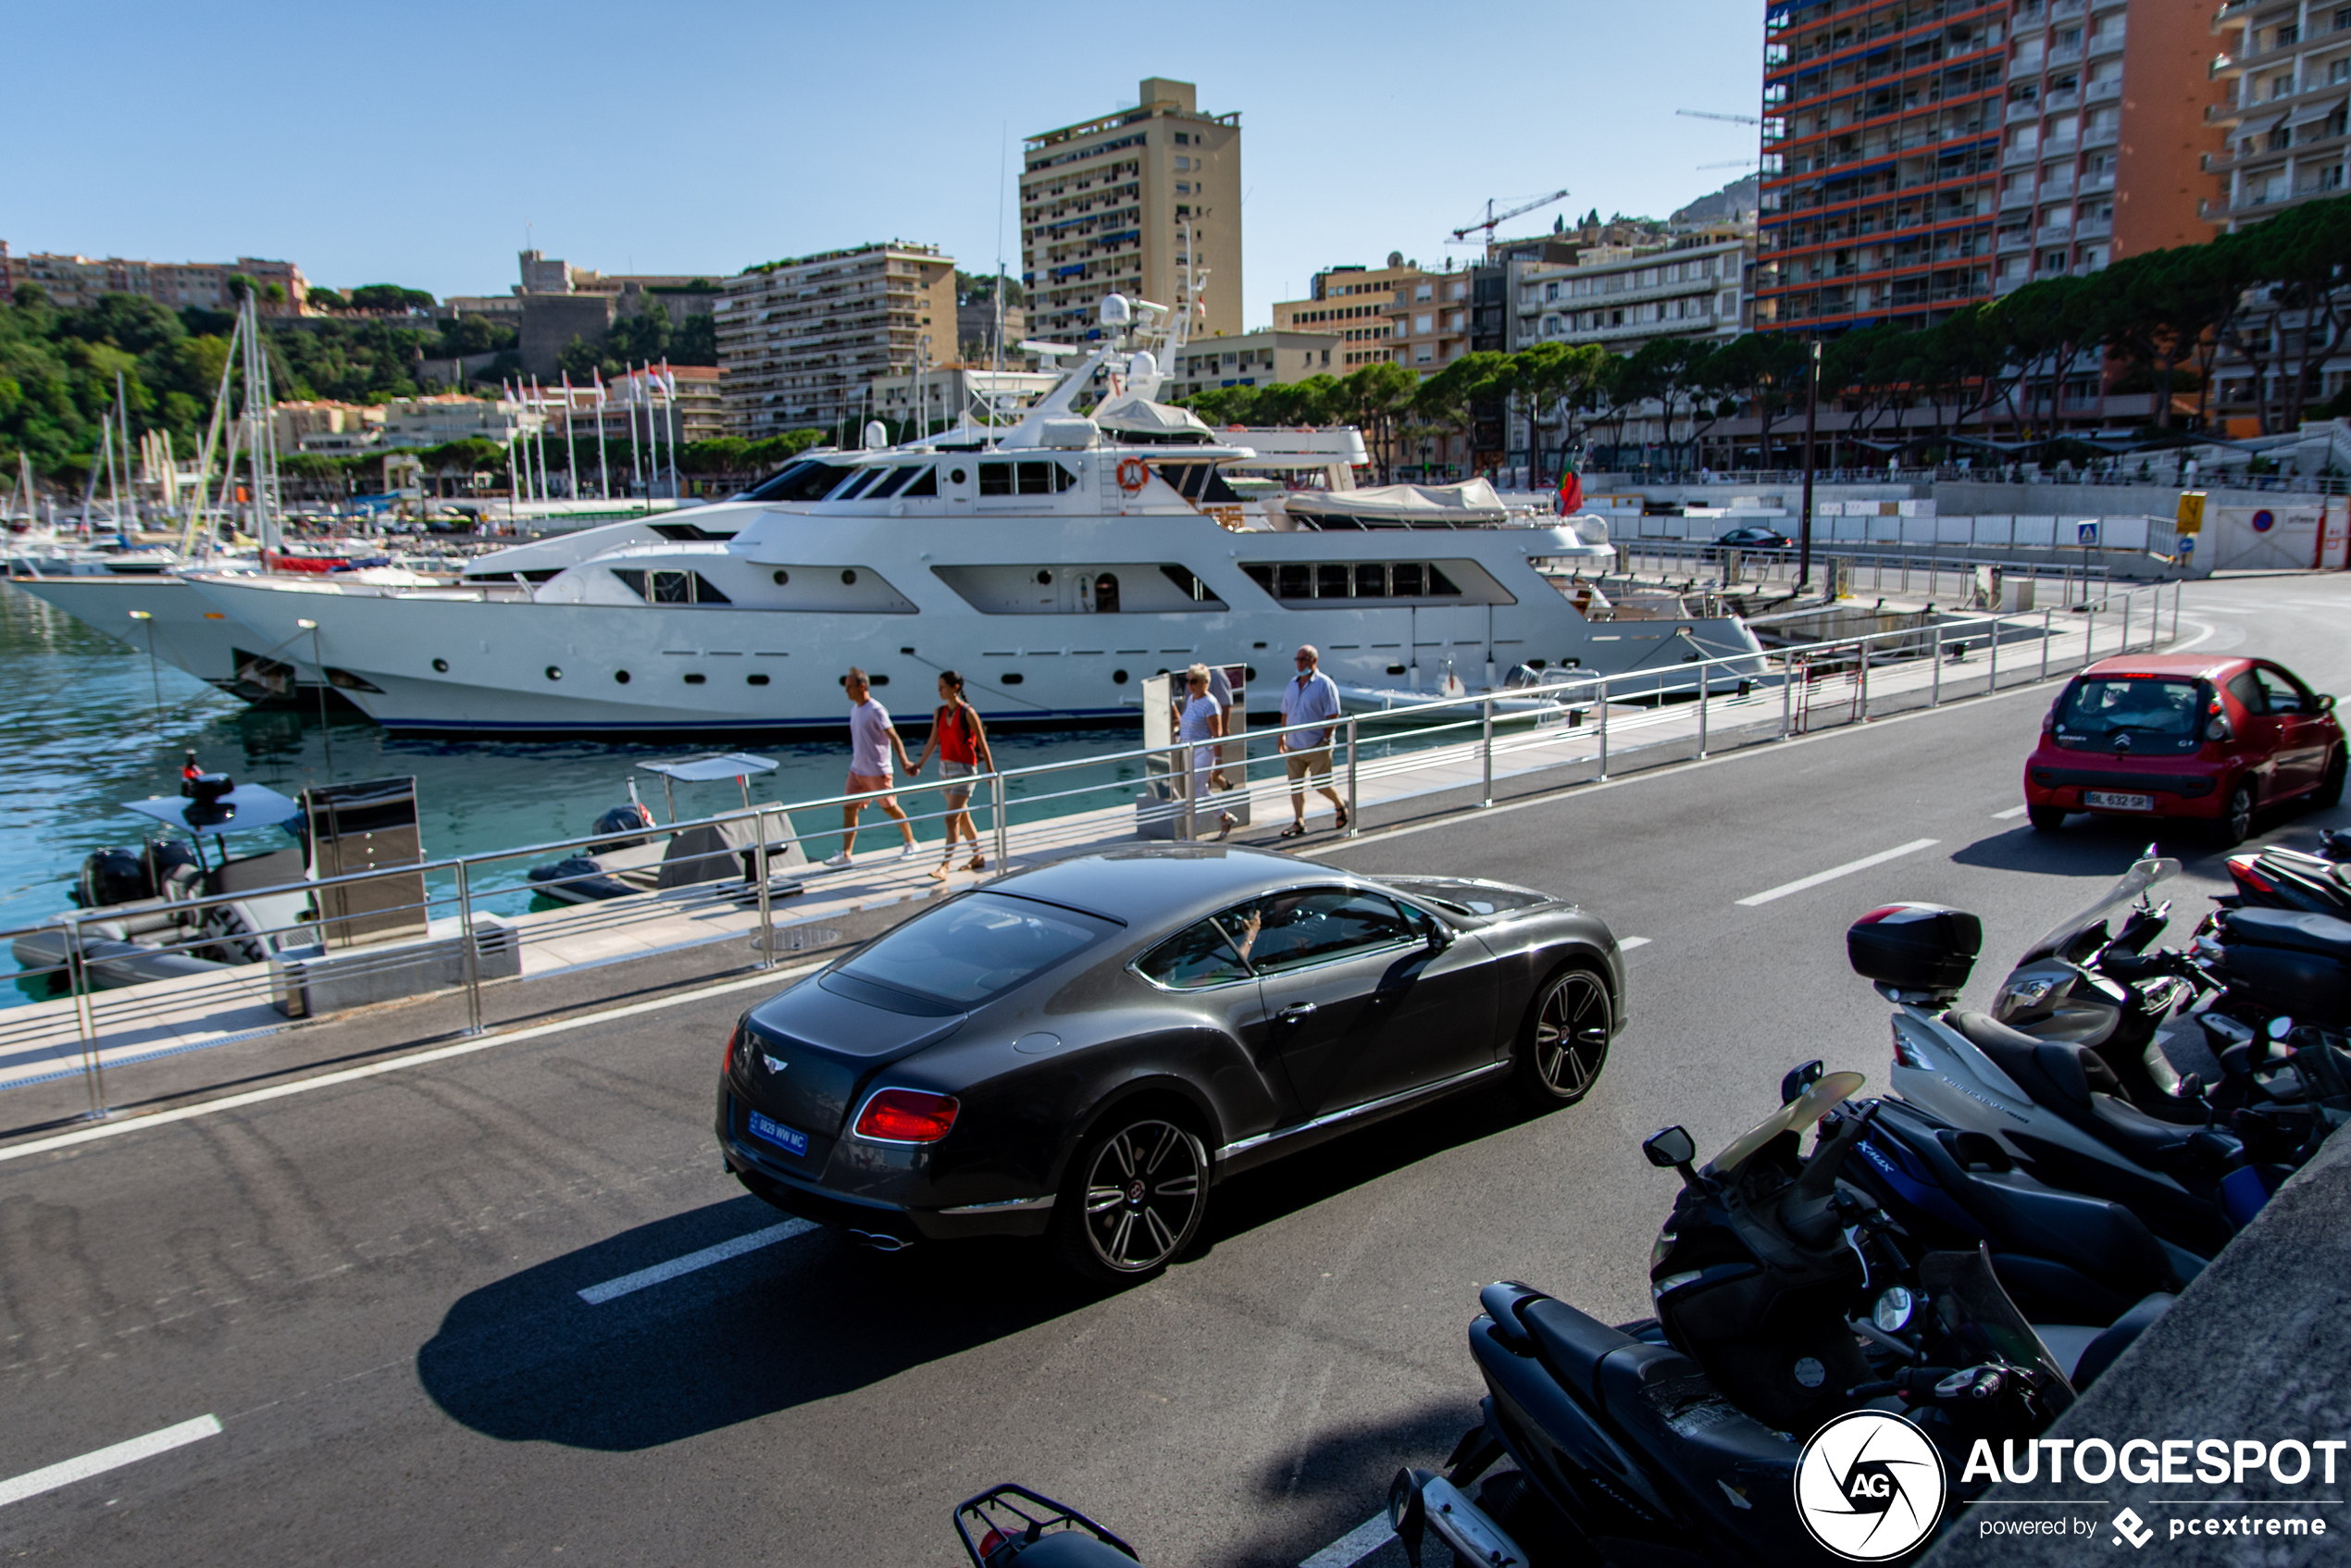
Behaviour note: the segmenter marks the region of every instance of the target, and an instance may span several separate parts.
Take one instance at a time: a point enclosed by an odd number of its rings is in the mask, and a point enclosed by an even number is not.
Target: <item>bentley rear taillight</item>
[[[722,1062],[722,1076],[730,1076],[742,1033],[742,1023],[739,1020],[727,1037]]]
[[[873,1093],[859,1114],[854,1130],[858,1137],[882,1141],[920,1144],[935,1143],[948,1135],[959,1111],[959,1101],[954,1097],[910,1089],[885,1089]]]

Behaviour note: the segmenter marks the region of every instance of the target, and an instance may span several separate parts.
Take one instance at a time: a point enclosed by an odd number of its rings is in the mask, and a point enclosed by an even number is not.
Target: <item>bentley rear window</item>
[[[2197,748],[2205,702],[2199,681],[2136,676],[2079,678],[2064,696],[2057,711],[2055,737],[2061,746],[2104,750],[2125,749],[2142,752],[2187,752]]]
[[[1098,941],[1113,927],[1087,915],[1015,897],[980,891],[910,920],[842,965],[841,975],[920,999],[962,1008],[976,1006],[1019,985]]]

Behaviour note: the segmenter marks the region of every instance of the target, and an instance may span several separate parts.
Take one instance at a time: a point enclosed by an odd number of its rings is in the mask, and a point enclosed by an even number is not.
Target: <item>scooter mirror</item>
[[[1676,1125],[1653,1133],[1641,1146],[1645,1155],[1652,1164],[1660,1168],[1674,1168],[1688,1165],[1695,1156],[1696,1149],[1693,1138],[1684,1127]]]
[[[2292,1033],[2294,1026],[2291,1017],[2280,1016],[2270,1020],[2266,1027],[2266,1033],[2270,1039],[2283,1042],[2288,1040]]]
[[[1800,1064],[1785,1075],[1780,1085],[1780,1103],[1784,1106],[1794,1101],[1821,1079],[1824,1072],[1823,1062],[1815,1058]]]

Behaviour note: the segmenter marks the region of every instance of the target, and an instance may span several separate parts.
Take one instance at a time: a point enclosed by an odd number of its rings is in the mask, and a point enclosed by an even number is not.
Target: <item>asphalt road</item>
[[[1380,834],[1325,852],[1362,871],[1430,869],[1526,882],[1575,895],[1631,939],[1632,1023],[1586,1104],[1528,1121],[1483,1098],[1396,1121],[1219,1189],[1203,1248],[1156,1283],[1106,1299],[1072,1289],[1032,1250],[1004,1244],[871,1255],[818,1230],[590,1304],[579,1292],[777,1225],[721,1173],[708,1127],[717,1048],[747,989],[564,1027],[482,1052],[0,1164],[0,1500],[17,1478],[162,1431],[179,1445],[0,1506],[0,1552],[71,1563],[953,1563],[951,1504],[993,1481],[1015,1478],[1097,1512],[1159,1565],[1297,1564],[1372,1516],[1399,1462],[1437,1463],[1471,1419],[1478,1387],[1462,1336],[1481,1282],[1523,1277],[1607,1317],[1645,1313],[1645,1259],[1673,1184],[1640,1159],[1637,1139],[1675,1120],[1713,1148],[1772,1109],[1780,1073],[1805,1056],[1883,1077],[1887,1010],[1843,962],[1842,928],[1876,902],[1921,896],[1981,913],[1989,953],[1970,995],[1988,997],[2011,953],[2097,893],[2146,835],[2081,822],[2054,840],[2007,816],[2047,693],[2022,692]],[[2280,577],[2192,588],[2185,628],[2204,649],[2257,648],[2351,694],[2351,580]],[[2187,841],[2183,927],[2219,881],[2218,857]],[[1741,901],[1909,844],[1906,853],[1763,902]],[[2269,836],[2307,842],[2318,818],[2268,825]]]

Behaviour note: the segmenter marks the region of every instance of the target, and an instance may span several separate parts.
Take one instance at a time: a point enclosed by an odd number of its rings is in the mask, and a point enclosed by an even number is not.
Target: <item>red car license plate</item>
[[[2088,790],[2083,796],[2084,806],[2092,808],[2134,811],[2153,811],[2155,803],[2154,797],[2145,794]]]

